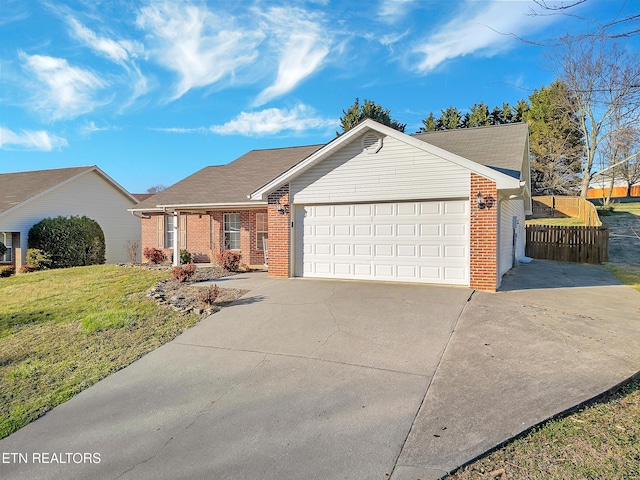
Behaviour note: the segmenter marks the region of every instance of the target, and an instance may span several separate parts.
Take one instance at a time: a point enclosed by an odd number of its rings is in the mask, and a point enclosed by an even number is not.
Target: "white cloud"
[[[549,23],[538,18],[530,16],[530,2],[520,1],[498,1],[484,2],[468,1],[459,8],[461,13],[439,29],[423,43],[415,47],[414,51],[420,59],[414,69],[423,73],[431,71],[447,60],[475,53],[485,56],[491,56],[511,48],[516,41],[508,35],[512,33],[521,34],[545,27]]]
[[[132,103],[135,99],[147,92],[148,88],[147,80],[136,63],[134,59],[145,55],[144,47],[140,42],[125,40],[114,40],[97,34],[82,24],[76,19],[71,16],[65,17],[71,28],[71,35],[98,54],[107,58],[123,67],[127,73],[128,79],[127,85],[132,88],[133,92],[128,104]]]
[[[140,9],[137,19],[137,25],[147,32],[147,37],[152,44],[151,51],[152,57],[164,67],[177,73],[179,80],[169,100],[176,100],[193,88],[211,85],[233,76],[236,69],[251,64],[259,56],[256,48],[265,36],[260,31],[248,28],[242,29],[234,25],[233,19],[216,16],[204,7],[200,7],[189,3],[165,1]]]
[[[390,24],[395,23],[400,20],[408,13],[414,0],[381,0],[377,14],[379,19],[384,22]]]
[[[23,64],[24,71],[34,75],[37,85],[31,85],[33,92],[33,109],[49,116],[53,120],[72,118],[91,111],[102,103],[96,97],[96,92],[106,86],[106,82],[87,70],[69,65],[66,59],[37,55],[28,55],[20,50],[19,57]]]
[[[331,41],[319,24],[305,11],[295,8],[286,8],[276,7],[263,14],[273,38],[273,43],[279,51],[278,72],[275,82],[260,93],[254,103],[255,106],[260,106],[291,91],[301,82],[321,67],[330,50]]]
[[[211,132],[223,135],[237,135],[256,136],[277,134],[284,131],[302,132],[312,130],[336,128],[339,124],[338,119],[327,119],[316,116],[313,109],[304,105],[299,105],[291,109],[284,109],[272,108],[254,112],[242,112],[234,119],[222,125],[216,125],[209,128]]]
[[[92,121],[80,128],[80,133],[84,135],[89,135],[96,132],[111,131],[116,130],[120,130],[120,127],[114,126],[106,126],[100,127],[96,125],[94,121]]]
[[[177,127],[169,127],[165,128],[148,128],[148,130],[165,132],[172,133],[209,133],[211,129],[204,127],[187,128]]]
[[[44,131],[22,130],[18,133],[6,128],[0,127],[0,148],[7,149],[7,147],[28,150],[50,151],[54,149],[58,149],[69,145],[67,140]]]

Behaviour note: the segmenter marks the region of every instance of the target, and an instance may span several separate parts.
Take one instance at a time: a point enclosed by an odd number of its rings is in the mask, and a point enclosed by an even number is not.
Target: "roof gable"
[[[64,185],[83,175],[94,171],[123,195],[129,198],[132,202],[137,203],[137,201],[133,196],[96,166],[84,166],[55,169],[0,174],[0,216],[4,215],[20,206],[44,195],[51,191]]]
[[[369,119],[365,119],[355,127],[321,148],[302,161],[295,165],[287,171],[251,193],[249,197],[253,200],[265,199],[268,194],[284,184],[325,159],[351,142],[356,140],[366,130],[372,130],[384,135],[392,137],[413,147],[442,158],[495,181],[499,189],[519,189],[520,175],[511,175],[472,160],[438,146],[431,142],[427,143],[416,135],[408,135]],[[522,169],[528,135],[525,124],[523,124],[525,128],[519,127],[519,141],[522,146],[518,172]],[[492,146],[486,146],[481,142],[476,141],[467,143],[490,151]],[[436,139],[456,150],[456,141],[443,142],[441,137]],[[515,162],[503,162],[510,167],[515,167]],[[464,151],[472,152],[473,148],[469,145]],[[466,129],[465,133],[473,129]],[[504,167],[497,167],[504,170]]]

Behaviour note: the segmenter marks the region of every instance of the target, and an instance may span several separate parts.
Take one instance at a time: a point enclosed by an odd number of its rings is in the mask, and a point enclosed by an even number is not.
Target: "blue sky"
[[[156,184],[170,185],[205,166],[228,163],[249,150],[329,142],[335,135],[342,112],[358,97],[380,103],[412,133],[419,129],[422,119],[451,105],[464,110],[481,100],[492,107],[505,101],[513,103],[556,78],[548,67],[551,48],[520,41],[510,34],[541,43],[567,33],[581,33],[592,26],[587,21],[561,15],[531,15],[539,8],[529,0],[373,0],[365,2],[343,0],[233,1],[191,1],[85,0],[67,1],[2,0],[0,23],[0,173],[96,164],[131,192],[139,193]],[[583,17],[604,21],[633,8],[621,0],[590,0],[570,12]],[[638,40],[624,39],[629,48],[637,50]]]

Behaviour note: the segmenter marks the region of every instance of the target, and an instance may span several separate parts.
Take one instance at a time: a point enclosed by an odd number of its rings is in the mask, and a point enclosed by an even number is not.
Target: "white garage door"
[[[295,212],[296,227],[295,266],[295,276],[328,278],[363,279],[469,285],[469,202],[465,200],[339,205],[323,205],[297,206]]]

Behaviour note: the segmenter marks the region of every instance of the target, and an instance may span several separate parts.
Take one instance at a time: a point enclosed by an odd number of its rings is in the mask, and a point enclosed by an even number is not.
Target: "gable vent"
[[[365,152],[369,154],[374,154],[378,152],[382,147],[382,138],[372,132],[368,132],[370,133],[365,134],[362,140],[362,147]]]

